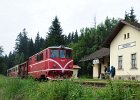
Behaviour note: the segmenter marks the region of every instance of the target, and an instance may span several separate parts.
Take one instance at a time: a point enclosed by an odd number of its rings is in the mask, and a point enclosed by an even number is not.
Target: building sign
[[[118,44],[118,49],[122,49],[131,47],[136,46],[136,41],[128,43],[125,44],[119,45]]]
[[[93,64],[98,64],[99,63],[99,59],[95,59],[97,60],[93,60]]]

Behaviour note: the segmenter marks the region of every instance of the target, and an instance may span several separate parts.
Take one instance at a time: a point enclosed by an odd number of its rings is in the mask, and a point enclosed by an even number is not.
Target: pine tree
[[[33,38],[29,39],[28,46],[28,55],[31,56],[35,53],[34,44],[32,39]]]
[[[22,53],[20,54],[16,53],[15,56],[14,64],[16,65],[24,62],[24,54]]]
[[[78,42],[78,33],[76,29],[74,37],[74,43],[77,42]]]
[[[64,35],[62,35],[62,29],[59,21],[57,17],[57,15],[52,22],[52,24],[49,29],[49,32],[46,34],[48,34],[47,38],[47,42],[48,46],[54,46],[65,45],[64,42],[65,44],[64,39]]]
[[[137,18],[136,20],[136,15],[134,15],[134,10],[135,9],[131,8],[130,13],[130,21],[133,22],[138,22]]]
[[[125,12],[125,20],[129,22],[137,23],[138,21],[136,18],[136,14],[135,16],[133,7],[131,7],[130,12],[130,13]]]
[[[44,45],[45,41],[42,37],[41,38],[38,31],[36,38],[35,39],[35,44],[34,48],[35,52],[36,53],[44,49],[46,47],[44,46],[45,44]]]
[[[3,54],[3,49],[0,45],[0,74],[6,74],[6,71],[7,67],[5,63],[5,60]]]
[[[18,36],[17,36],[15,48],[16,52],[20,54],[23,53],[24,55],[24,60],[25,60],[29,57],[28,50],[28,44],[29,38],[28,40],[26,29],[24,28],[22,32],[20,32]]]
[[[40,50],[40,39],[39,32],[38,32],[36,37],[35,40],[35,53],[39,52]]]
[[[44,45],[45,41],[41,36],[40,41],[40,50],[41,50],[45,49]]]
[[[67,44],[70,44],[72,41],[71,37],[72,39],[71,34],[72,33],[69,33],[67,39]]]
[[[8,69],[14,66],[15,64],[15,51],[14,53],[10,52],[8,56],[8,58],[7,65]]]
[[[0,57],[1,55],[2,57],[3,49],[0,45]]]

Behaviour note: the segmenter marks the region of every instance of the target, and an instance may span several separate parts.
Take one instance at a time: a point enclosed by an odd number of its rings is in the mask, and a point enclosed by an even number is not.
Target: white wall
[[[129,26],[125,25],[122,29],[117,35],[112,42],[110,46],[110,65],[114,65],[112,66],[116,67],[116,75],[140,75],[140,60],[139,62],[140,56],[140,31],[137,30]],[[131,69],[131,54],[134,54],[132,53],[136,53],[137,64],[137,68],[139,69]],[[118,49],[118,45],[126,44],[127,43],[133,42],[136,41],[136,46],[120,49]],[[123,68],[122,70],[118,70],[118,56],[123,56],[122,68]],[[127,34],[128,33],[130,34],[130,38],[128,39],[124,39],[124,34]]]

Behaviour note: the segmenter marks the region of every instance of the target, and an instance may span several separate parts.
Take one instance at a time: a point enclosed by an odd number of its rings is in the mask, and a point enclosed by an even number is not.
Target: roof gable
[[[110,45],[112,41],[120,31],[125,25],[127,25],[139,31],[140,31],[140,23],[135,23],[127,22],[123,20],[120,20],[118,24],[116,26],[112,32],[107,38],[103,44],[104,47],[110,47]]]

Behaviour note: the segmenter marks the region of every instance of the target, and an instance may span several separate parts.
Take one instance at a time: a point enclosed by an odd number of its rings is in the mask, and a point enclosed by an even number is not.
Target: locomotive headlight
[[[56,68],[56,64],[54,64],[53,67]]]

